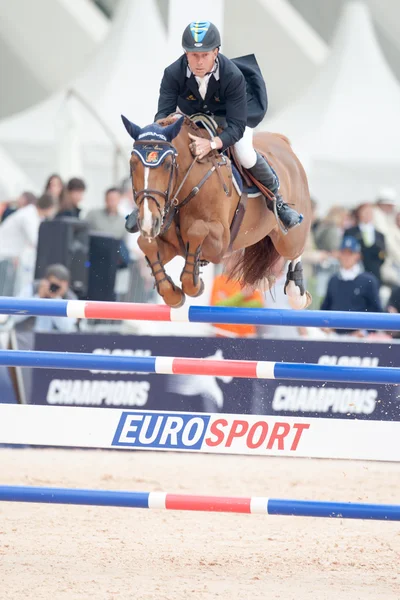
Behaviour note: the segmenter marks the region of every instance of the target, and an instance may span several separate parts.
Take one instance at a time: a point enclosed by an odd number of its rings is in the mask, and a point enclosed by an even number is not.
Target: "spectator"
[[[15,203],[8,203],[1,216],[1,223],[9,216],[18,210],[18,209],[23,208],[31,204],[36,204],[37,198],[32,192],[26,191],[21,194]]]
[[[314,233],[314,232],[320,224],[321,220],[318,215],[318,203],[315,198],[311,197],[310,199],[311,203],[311,207],[312,215],[311,220],[312,218],[311,225],[311,232]]]
[[[236,260],[232,258],[226,263],[224,272],[215,277],[211,294],[210,305],[215,306],[244,307],[248,308],[263,307],[263,298],[260,291],[242,287],[239,281],[230,278],[229,274]],[[252,325],[216,324],[214,326],[217,334],[222,337],[254,337],[257,332],[256,327]]]
[[[314,236],[316,247],[321,250],[332,252],[338,250],[342,241],[343,233],[348,223],[350,216],[349,212],[346,208],[339,206],[334,206],[329,211],[326,217],[317,226],[314,231]]]
[[[387,308],[388,312],[395,313],[400,313],[400,285],[393,290],[393,291],[389,300]]]
[[[121,190],[121,198],[118,209],[120,214],[125,218],[136,208],[137,208],[134,199],[133,195],[132,182],[130,177],[122,181]]]
[[[330,279],[326,295],[321,306],[321,310],[353,311],[370,312],[382,312],[381,302],[379,296],[379,284],[374,274],[362,272],[360,263],[361,255],[361,245],[355,238],[348,236],[343,239],[339,254],[340,271]],[[350,333],[351,330],[336,330],[338,334]]]
[[[77,298],[73,291],[69,288],[70,276],[69,270],[62,264],[54,264],[47,267],[44,278],[39,281],[35,281],[22,292],[21,297],[27,297],[55,299],[68,299],[76,300]],[[45,316],[32,317],[28,315],[16,315],[12,317],[17,329],[27,331],[32,330],[36,332],[64,332],[68,333],[76,330],[76,319],[72,319],[63,317]]]
[[[121,191],[117,188],[113,187],[105,191],[105,207],[101,209],[94,209],[89,212],[86,218],[90,228],[90,232],[114,238],[120,241],[119,252],[119,256],[117,265],[118,269],[126,269],[131,262],[130,253],[124,239],[129,235],[125,228],[125,218],[119,212],[119,205],[121,198]]]
[[[380,270],[385,258],[385,239],[381,232],[376,230],[373,223],[374,213],[372,204],[364,203],[357,208],[355,212],[357,224],[356,226],[345,230],[344,236],[354,237],[360,243],[362,260],[365,271],[374,275],[381,285],[381,277]]]
[[[398,210],[397,203],[397,192],[392,188],[384,188],[379,192],[374,211],[374,227],[384,235],[386,244],[386,259],[381,269],[381,279],[384,284],[392,288],[398,285],[400,277],[400,230],[396,223],[396,219]]]
[[[387,306],[387,311],[391,313],[400,313],[400,286],[397,287],[393,289],[393,290]],[[391,332],[390,332],[392,337],[395,338],[400,338],[400,332],[398,331],[393,331]],[[400,315],[399,318],[400,320]]]
[[[85,220],[88,222],[91,232],[107,235],[122,240],[127,233],[125,229],[125,219],[119,212],[119,205],[121,198],[121,191],[117,188],[113,187],[106,190],[105,195],[105,204],[104,208],[96,209],[92,209],[87,215]]]
[[[39,228],[41,221],[51,218],[54,214],[55,208],[54,201],[52,197],[48,195],[43,195],[38,199],[36,203],[29,204],[9,216],[6,221],[0,224],[0,257],[20,257],[26,248],[37,248]]]
[[[45,185],[44,193],[52,196],[59,206],[61,205],[63,193],[64,193],[64,184],[61,178],[58,174],[53,174],[49,176],[49,177]]]
[[[310,308],[314,309],[319,307],[321,300],[321,295],[319,291],[318,279],[320,275],[320,270],[324,268],[329,262],[331,255],[328,251],[319,249],[316,247],[314,234],[322,222],[317,217],[317,202],[311,198],[311,228],[306,240],[306,244],[302,254],[303,270],[307,288],[310,293],[313,300]],[[324,286],[324,293],[326,289],[326,283]]]
[[[55,218],[72,217],[80,218],[79,217],[81,210],[78,205],[82,202],[86,187],[85,182],[79,178],[73,178],[68,181],[65,192],[62,196],[60,208]]]

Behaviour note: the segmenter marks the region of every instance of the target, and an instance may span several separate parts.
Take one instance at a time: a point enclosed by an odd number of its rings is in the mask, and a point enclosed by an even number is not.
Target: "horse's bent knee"
[[[205,221],[201,220],[197,220],[191,225],[187,231],[187,236],[189,240],[195,239],[199,241],[199,245],[206,238],[209,232],[209,226]]]

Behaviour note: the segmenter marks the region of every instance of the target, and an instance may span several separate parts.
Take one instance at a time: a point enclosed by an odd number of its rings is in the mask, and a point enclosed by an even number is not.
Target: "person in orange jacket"
[[[214,306],[257,308],[263,307],[263,296],[259,290],[255,290],[248,288],[242,288],[240,284],[237,280],[229,279],[229,271],[216,276],[214,280],[213,285],[210,304]],[[251,337],[257,334],[256,326],[252,325],[220,324],[213,325],[217,332],[217,336],[230,337]]]

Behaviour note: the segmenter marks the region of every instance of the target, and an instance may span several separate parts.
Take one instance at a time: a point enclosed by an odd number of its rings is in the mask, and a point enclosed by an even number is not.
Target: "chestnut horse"
[[[137,221],[140,232],[138,243],[145,256],[154,276],[158,293],[170,307],[179,307],[185,302],[185,296],[198,297],[204,288],[199,269],[204,260],[218,265],[231,252],[239,251],[235,274],[244,285],[256,286],[268,279],[276,262],[282,257],[290,261],[285,289],[293,308],[304,308],[310,304],[310,297],[304,286],[300,261],[311,223],[311,205],[306,175],[288,140],[282,135],[270,133],[255,134],[255,147],[267,157],[280,179],[280,192],[285,200],[304,216],[302,223],[285,234],[278,225],[274,213],[269,210],[262,194],[248,199],[246,209],[238,231],[234,234],[232,224],[238,211],[240,196],[232,182],[232,172],[230,160],[214,150],[202,160],[194,158],[189,147],[189,133],[207,136],[206,131],[196,126],[188,117],[173,115],[168,118],[141,128],[122,116],[124,125],[134,142],[130,163],[134,199],[137,206]],[[178,255],[185,257],[185,265],[180,278],[181,287],[177,286],[165,272],[164,265]],[[133,212],[127,219],[126,228],[132,232]]]

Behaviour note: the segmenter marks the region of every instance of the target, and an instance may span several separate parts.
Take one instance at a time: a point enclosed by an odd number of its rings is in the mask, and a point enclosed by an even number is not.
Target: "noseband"
[[[133,196],[136,204],[140,208],[146,198],[151,199],[155,204],[160,214],[161,220],[169,209],[172,202],[171,194],[174,176],[177,172],[178,167],[176,159],[178,153],[172,143],[165,141],[159,143],[153,140],[143,141],[138,140],[134,144],[132,154],[136,154],[144,166],[150,168],[156,168],[160,166],[168,155],[172,155],[172,161],[167,188],[165,192],[150,188],[144,188],[138,191],[134,188],[133,183],[132,172],[131,172]],[[164,208],[163,210],[156,196],[161,196],[164,200]]]

